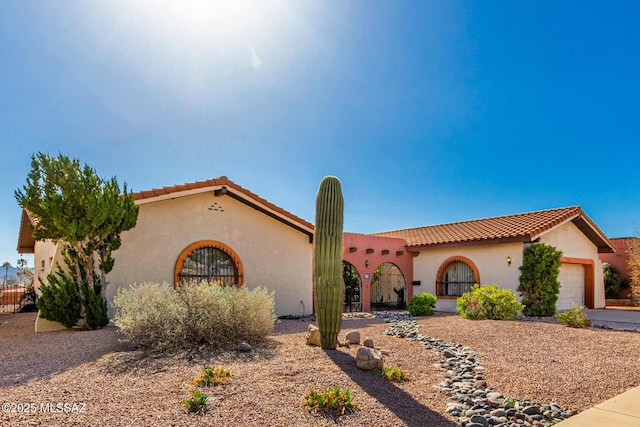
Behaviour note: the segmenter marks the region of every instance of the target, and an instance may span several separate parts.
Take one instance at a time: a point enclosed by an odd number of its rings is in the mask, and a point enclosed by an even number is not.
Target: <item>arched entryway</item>
[[[361,299],[362,289],[362,280],[355,266],[349,262],[343,260],[344,299],[344,306],[343,311],[347,312],[358,311],[362,311],[362,303]]]
[[[174,286],[177,287],[184,283],[205,281],[210,283],[229,286],[242,286],[243,282],[243,269],[241,261],[235,252],[228,246],[221,242],[210,240],[204,240],[193,243],[183,250],[177,260],[174,272]]]
[[[378,267],[374,272],[371,283],[370,300],[372,309],[394,309],[406,307],[406,281],[402,272],[398,266],[390,262],[385,262]]]

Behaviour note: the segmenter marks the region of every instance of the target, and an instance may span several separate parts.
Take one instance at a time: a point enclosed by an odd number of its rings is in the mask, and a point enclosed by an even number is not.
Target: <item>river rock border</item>
[[[555,403],[547,404],[505,396],[488,387],[484,377],[484,368],[480,361],[480,356],[468,347],[418,334],[419,326],[415,320],[392,320],[389,327],[384,331],[385,334],[418,342],[425,347],[434,351],[442,357],[435,366],[446,370],[446,379],[439,384],[434,386],[447,393],[453,401],[447,405],[446,412],[457,418],[462,427],[517,427],[550,426],[570,417],[574,414]]]

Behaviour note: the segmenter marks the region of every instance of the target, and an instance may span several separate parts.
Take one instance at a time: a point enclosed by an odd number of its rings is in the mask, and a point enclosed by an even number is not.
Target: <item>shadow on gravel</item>
[[[111,326],[93,331],[68,330],[40,333],[35,334],[34,327],[37,313],[21,313],[0,316],[0,373],[0,387],[6,387],[25,383],[31,380],[38,380],[47,378],[56,373],[63,372],[89,362],[94,362],[104,355],[109,353],[127,350],[127,346],[118,341],[119,335],[115,327]]]
[[[376,399],[391,411],[409,427],[453,427],[458,425],[432,410],[395,385],[393,382],[373,377],[371,372],[360,370],[355,365],[354,359],[351,355],[341,351],[328,350],[324,351],[332,361],[368,394]]]

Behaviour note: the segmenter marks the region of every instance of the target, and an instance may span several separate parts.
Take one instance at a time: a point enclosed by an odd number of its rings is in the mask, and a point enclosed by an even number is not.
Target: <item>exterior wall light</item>
[[[369,264],[369,260],[365,260],[365,267],[367,267],[368,269]]]
[[[512,259],[509,255],[506,259],[506,261],[508,265],[509,266],[510,266],[512,262]]]

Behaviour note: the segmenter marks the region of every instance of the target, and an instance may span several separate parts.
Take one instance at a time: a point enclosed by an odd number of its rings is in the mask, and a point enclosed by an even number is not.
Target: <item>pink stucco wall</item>
[[[413,254],[407,250],[405,239],[374,236],[352,233],[343,233],[343,242],[344,248],[343,259],[354,265],[360,275],[362,282],[361,298],[363,311],[367,312],[371,310],[370,291],[372,277],[375,270],[382,264],[388,262],[395,264],[403,273],[406,284],[405,300],[408,303],[413,294]]]
[[[625,238],[614,238],[610,239],[616,249],[616,253],[605,253],[599,254],[599,257],[602,262],[606,262],[618,268],[623,275],[629,276],[628,264],[629,256],[628,252],[629,240],[638,238],[630,237]]]

